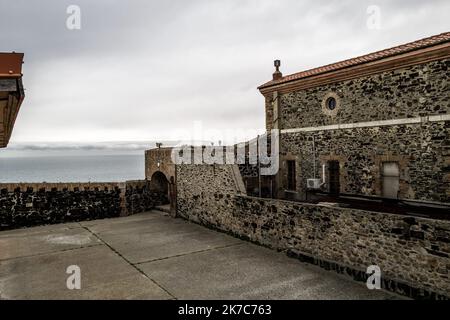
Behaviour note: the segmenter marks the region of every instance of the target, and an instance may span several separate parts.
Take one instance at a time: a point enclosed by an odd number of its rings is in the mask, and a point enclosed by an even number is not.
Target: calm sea
[[[129,180],[144,179],[144,153],[141,154],[115,155],[96,155],[50,156],[4,157],[0,158],[0,182],[96,182],[119,182]]]

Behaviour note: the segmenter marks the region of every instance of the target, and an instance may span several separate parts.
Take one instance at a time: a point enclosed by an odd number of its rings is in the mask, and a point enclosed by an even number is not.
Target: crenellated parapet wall
[[[35,191],[33,192],[42,191],[87,191],[91,190],[102,191],[108,191],[125,188],[128,182],[123,183],[113,182],[86,182],[64,183],[48,183],[45,182],[41,183],[0,183],[0,191],[7,190],[7,192],[24,191]]]
[[[77,221],[90,220],[125,216],[150,210],[163,202],[164,196],[157,190],[152,190],[150,184],[145,179],[136,181],[116,182],[91,182],[69,183],[0,183],[0,230]]]

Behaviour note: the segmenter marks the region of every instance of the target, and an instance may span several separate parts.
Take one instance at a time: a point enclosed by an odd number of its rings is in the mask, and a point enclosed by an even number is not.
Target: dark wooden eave
[[[23,53],[0,53],[0,148],[6,147],[10,139],[16,118],[23,100],[24,98],[24,93],[22,81],[22,73]]]

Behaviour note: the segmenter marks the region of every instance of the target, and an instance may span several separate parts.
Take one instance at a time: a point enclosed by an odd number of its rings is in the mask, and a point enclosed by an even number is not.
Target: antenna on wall
[[[313,154],[313,177],[315,180],[316,176],[316,156],[315,141],[315,137],[314,134],[312,138]]]

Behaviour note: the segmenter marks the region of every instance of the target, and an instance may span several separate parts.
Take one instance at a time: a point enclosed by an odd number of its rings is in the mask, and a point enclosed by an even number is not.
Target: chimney
[[[283,75],[282,74],[279,70],[279,68],[281,64],[280,60],[275,60],[274,63],[274,65],[276,69],[274,73],[273,74],[273,80],[277,80],[282,78]]]

